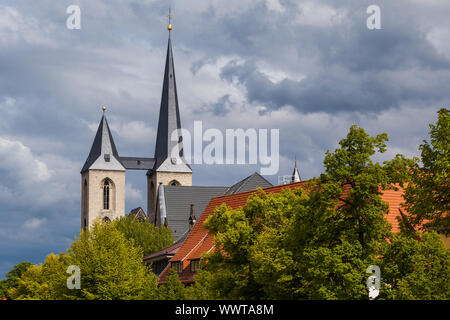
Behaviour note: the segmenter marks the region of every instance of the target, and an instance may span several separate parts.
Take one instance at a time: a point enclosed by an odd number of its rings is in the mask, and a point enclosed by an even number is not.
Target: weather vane
[[[173,17],[171,14],[171,8],[169,5],[169,15],[168,13],[169,23],[167,28],[169,31],[169,33],[172,29],[171,20]]]

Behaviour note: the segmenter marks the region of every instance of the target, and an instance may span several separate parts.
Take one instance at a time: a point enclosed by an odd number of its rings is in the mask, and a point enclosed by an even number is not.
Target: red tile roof
[[[183,261],[183,271],[179,276],[181,281],[185,283],[191,283],[195,274],[190,272],[190,260],[200,259],[202,254],[209,252],[214,249],[214,238],[203,225],[205,220],[214,213],[215,208],[224,203],[233,209],[245,206],[248,198],[252,194],[256,192],[256,190],[246,192],[212,198],[192,230],[177,253],[172,257],[170,261]],[[388,222],[392,224],[392,232],[399,232],[399,226],[396,217],[400,216],[399,207],[403,200],[402,196],[403,191],[400,187],[398,191],[388,190],[383,192],[382,199],[389,204],[389,213],[387,217]],[[308,181],[276,186],[263,189],[265,193],[278,193],[287,188],[292,189],[304,186]],[[159,278],[161,283],[164,283],[168,272],[170,268],[166,268],[161,274]]]
[[[389,213],[386,218],[388,222],[392,225],[392,232],[400,232],[399,224],[396,218],[401,216],[400,211],[400,205],[404,202],[403,195],[404,191],[400,186],[398,191],[392,190],[385,190],[381,197],[383,201],[387,202],[389,206]],[[406,214],[406,210],[401,210]]]

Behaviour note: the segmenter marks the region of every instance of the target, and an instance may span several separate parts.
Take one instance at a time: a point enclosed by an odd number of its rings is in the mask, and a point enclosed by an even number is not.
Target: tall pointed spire
[[[293,174],[292,173],[291,183],[300,182],[301,180],[299,172],[297,166],[297,162],[295,157],[295,162]]]
[[[181,124],[178,100],[172,49],[170,34],[172,29],[171,20],[172,17],[169,12],[169,26],[168,24],[169,35],[164,76],[158,127],[155,154],[156,161],[154,170],[162,171],[193,172],[183,159],[182,139],[181,130]],[[176,150],[177,146],[179,150],[176,157],[173,157],[172,150]],[[172,139],[172,135],[175,130],[175,139]]]
[[[85,171],[90,169],[109,170],[117,170],[124,171],[125,169],[119,160],[119,156],[107,121],[105,113],[106,108],[107,107],[103,106],[103,115],[101,120],[89,154],[83,167],[81,173],[85,172]]]

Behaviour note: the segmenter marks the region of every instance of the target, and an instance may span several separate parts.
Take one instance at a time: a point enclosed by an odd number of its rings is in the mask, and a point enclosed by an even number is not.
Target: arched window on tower
[[[169,185],[172,186],[180,186],[181,184],[176,180],[171,180],[173,181],[169,182]]]
[[[107,179],[104,181],[103,188],[103,209],[105,210],[109,210],[110,208],[110,183],[109,179]]]

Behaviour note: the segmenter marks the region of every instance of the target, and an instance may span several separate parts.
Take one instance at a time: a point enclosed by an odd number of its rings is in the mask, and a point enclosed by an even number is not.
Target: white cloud
[[[306,78],[306,75],[301,74],[292,72],[287,72],[283,71],[278,68],[271,66],[266,63],[260,63],[258,67],[258,71],[265,75],[269,80],[275,84],[276,84],[284,80],[289,80],[298,82]]]
[[[450,25],[446,27],[436,27],[431,30],[427,35],[427,39],[434,47],[438,53],[450,58],[450,41],[449,43],[450,35]]]
[[[131,183],[127,183],[126,186],[126,201],[131,203],[135,203],[142,202],[144,199],[141,190],[134,188],[132,184]]]
[[[279,12],[284,12],[285,10],[284,6],[281,4],[280,4],[279,0],[266,0],[266,3],[269,10]]]
[[[177,69],[177,81],[179,84],[177,88],[180,101],[180,108],[184,118],[182,124],[185,125],[187,120],[198,120],[199,114],[194,112],[203,112],[206,106],[210,107],[216,103],[223,96],[228,95],[230,101],[236,104],[242,104],[246,103],[246,98],[245,89],[238,81],[231,83],[220,78],[223,67],[227,65],[231,60],[239,64],[245,62],[236,56],[221,56],[213,60],[207,60],[193,74],[189,68],[185,67]],[[184,65],[190,65],[194,64],[198,57],[194,56],[188,57],[186,56],[182,58]]]
[[[7,97],[3,97],[3,101],[0,104],[0,110],[2,113],[14,113],[16,104],[16,100],[14,97],[6,96]]]
[[[13,7],[2,5],[0,5],[0,44],[4,44],[13,45],[23,41],[24,42],[33,45],[55,45],[55,43],[47,36],[49,32],[48,28],[41,24],[40,24],[38,20],[31,16],[24,16],[20,11]]]
[[[149,143],[147,142],[156,139],[156,130],[153,128],[148,126],[148,123],[138,120],[126,122],[121,119],[117,117],[113,117],[109,124],[111,130],[117,132],[117,136],[121,138],[126,142],[131,143],[135,145],[144,145]],[[95,125],[96,128],[99,125]]]
[[[48,220],[44,218],[38,219],[40,218],[32,218],[30,219],[25,221],[24,225],[23,225],[25,229],[26,229],[34,230],[39,228]]]
[[[46,165],[46,164],[33,155],[29,148],[19,141],[11,140],[0,136],[0,170],[4,170],[5,173],[15,180],[14,182],[22,184],[30,182],[31,183],[35,182],[48,181],[51,177],[51,172]]]
[[[2,178],[0,181],[0,197],[3,207],[13,206],[18,207],[26,207],[30,211],[41,209],[53,205],[62,201],[69,201],[78,196],[78,181],[76,180],[76,174],[79,169],[76,164],[69,160],[57,155],[47,154],[39,157],[32,153],[31,149],[18,140],[14,140],[0,136],[0,174]]]
[[[327,5],[317,4],[317,2],[309,1],[302,1],[298,3],[298,7],[300,12],[294,21],[295,24],[304,25],[309,25],[321,27],[327,27],[343,23],[345,20],[347,15],[346,11],[338,10],[332,7]]]

